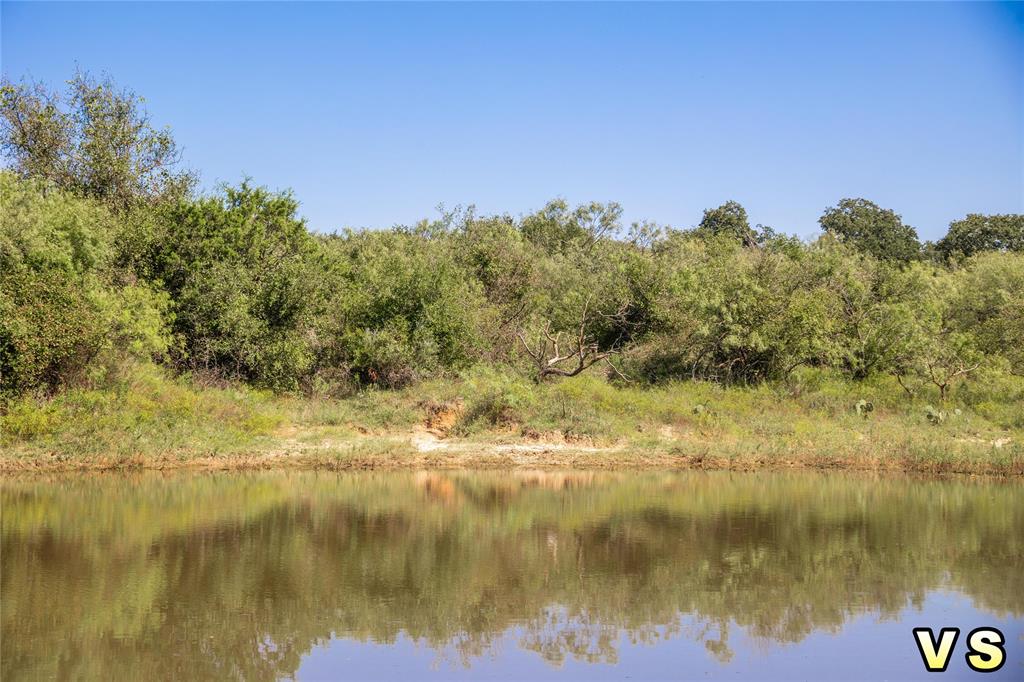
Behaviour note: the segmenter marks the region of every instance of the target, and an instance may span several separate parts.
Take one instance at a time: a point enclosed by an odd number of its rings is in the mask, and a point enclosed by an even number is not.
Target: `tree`
[[[143,278],[160,283],[175,301],[174,333],[184,342],[175,357],[180,367],[207,371],[277,389],[295,389],[313,364],[315,334],[313,319],[322,299],[321,290],[326,268],[317,262],[317,243],[297,214],[298,204],[289,193],[277,193],[243,182],[238,188],[226,187],[221,195],[161,206],[148,242],[136,246],[136,270]]]
[[[749,249],[726,237],[714,239],[691,238],[671,238],[659,251],[658,256],[670,271],[658,285],[654,308],[656,325],[650,341],[641,346],[638,373],[651,381],[693,378],[731,383],[747,383],[786,378],[799,366],[826,362],[831,356],[837,305],[831,292],[821,286],[811,258],[793,257],[773,249]]]
[[[964,284],[960,289],[958,299],[954,304],[955,321],[959,329],[972,331],[980,350],[991,356],[1002,356],[1008,360],[1013,373],[1024,375],[1024,305],[1024,253],[987,252],[978,254],[966,261],[962,273]]]
[[[143,283],[122,277],[113,269],[113,238],[120,228],[119,222],[102,204],[57,191],[44,192],[39,181],[21,181],[8,171],[0,172],[0,194],[3,198],[3,209],[0,213],[0,402],[6,396],[37,390],[50,391],[88,377],[102,378],[126,359],[162,357],[170,340],[164,323],[170,308],[167,296]]]
[[[536,364],[537,380],[541,381],[551,376],[573,377],[600,361],[606,361],[613,370],[618,373],[609,359],[620,352],[619,346],[603,349],[588,333],[588,321],[589,299],[583,306],[578,329],[571,332],[553,331],[550,320],[545,320],[537,332],[535,342],[531,344],[521,329],[517,335],[524,349]]]
[[[527,216],[521,222],[520,229],[527,240],[541,248],[547,254],[563,253],[574,248],[590,249],[598,241],[613,236],[620,230],[621,206],[613,202],[606,203],[592,202],[578,206],[575,210],[570,211],[568,204],[563,200],[559,199],[548,202],[542,210]]]
[[[703,217],[698,227],[699,232],[715,236],[725,235],[734,239],[749,247],[758,246],[758,240],[755,232],[750,226],[746,210],[736,201],[730,200],[715,209],[705,209]]]
[[[939,389],[941,401],[946,402],[950,389],[958,382],[980,368],[983,356],[977,349],[970,334],[960,333],[945,333],[933,338],[928,351],[922,359],[920,372]]]
[[[929,281],[935,273],[926,266],[899,267],[895,264],[882,262],[824,237],[815,246],[813,266],[820,271],[822,295],[837,299],[834,351],[840,367],[856,380],[864,379],[873,374],[891,372],[903,366],[921,350],[927,336],[922,316],[929,293]]]
[[[498,216],[480,218],[470,215],[455,235],[453,246],[454,256],[481,284],[488,301],[498,307],[502,313],[503,321],[514,322],[525,312],[530,289],[535,289],[537,249],[528,242],[509,216]]]
[[[979,347],[974,329],[958,321],[959,307],[965,295],[966,278],[963,272],[947,273],[927,279],[924,295],[919,297],[912,323],[917,327],[917,340],[894,364],[893,373],[908,392],[913,393],[902,380],[910,374],[938,388],[940,401],[946,402],[953,386],[965,380],[980,368],[986,359]]]
[[[828,208],[818,221],[825,232],[880,260],[907,262],[919,258],[921,246],[914,228],[903,223],[901,217],[890,209],[884,209],[870,201],[861,198],[841,200],[837,206]]]
[[[969,214],[965,218],[951,223],[948,234],[936,244],[936,249],[944,258],[966,258],[983,251],[1001,251],[1024,252],[1024,214],[985,215],[977,214]]]
[[[108,79],[99,81],[79,72],[69,83],[65,94],[49,91],[40,83],[14,84],[5,79],[0,86],[0,146],[11,167],[20,177],[42,179],[60,189],[100,200],[116,212],[124,212],[139,202],[154,202],[186,195],[196,183],[194,173],[180,169],[180,151],[168,128],[155,129],[142,106],[144,100],[129,90],[119,89]]]
[[[485,331],[496,324],[483,287],[455,257],[458,237],[439,232],[396,229],[389,232],[370,230],[323,238],[320,246],[331,275],[325,287],[328,297],[319,331],[324,343],[321,363],[348,371],[359,383],[394,388],[401,387],[435,373],[463,369],[477,359]]]

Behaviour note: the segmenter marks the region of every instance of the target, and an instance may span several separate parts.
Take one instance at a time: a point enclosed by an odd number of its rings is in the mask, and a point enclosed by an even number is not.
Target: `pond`
[[[959,627],[962,631],[943,679],[979,677],[965,665],[967,632],[988,625],[1005,633],[1006,664],[991,677],[1024,680],[1024,487],[1018,481],[938,480],[834,473],[436,472],[345,473],[283,472],[102,475],[4,479],[0,560],[0,676],[5,680],[389,679],[462,678],[687,679],[709,677],[887,679],[928,678],[911,628]]]

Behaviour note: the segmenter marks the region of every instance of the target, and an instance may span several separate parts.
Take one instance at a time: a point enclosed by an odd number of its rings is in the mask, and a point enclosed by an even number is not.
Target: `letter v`
[[[927,671],[932,672],[944,672],[947,667],[960,632],[960,628],[942,628],[937,642],[935,639],[931,628],[918,627],[913,629],[917,646]]]

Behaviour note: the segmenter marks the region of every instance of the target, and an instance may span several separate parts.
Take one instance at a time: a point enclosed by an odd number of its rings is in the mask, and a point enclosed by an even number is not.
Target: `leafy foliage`
[[[225,188],[222,195],[160,207],[147,240],[137,244],[135,267],[140,276],[163,287],[175,302],[174,335],[183,342],[174,357],[179,366],[247,380],[277,389],[297,388],[300,377],[312,367],[314,318],[320,300],[316,242],[296,215],[298,204],[288,193],[276,194],[243,182],[238,188]]]
[[[167,296],[143,283],[125,282],[112,268],[113,253],[111,234],[117,221],[99,204],[58,193],[43,194],[37,182],[20,182],[7,172],[0,174],[4,210],[0,216],[0,396],[39,389],[51,391],[71,381],[88,379],[90,372],[113,368],[115,358],[161,357],[170,343],[165,328],[169,302]]]
[[[308,232],[295,197],[246,182],[205,195],[193,194],[193,175],[178,168],[178,149],[168,130],[154,128],[137,95],[78,74],[64,96],[31,84],[2,84],[0,144],[11,168],[0,175],[3,203],[0,236],[0,393],[13,396],[109,379],[125,364],[149,359],[204,379],[231,379],[279,391],[342,393],[372,385],[395,389],[430,377],[463,373],[479,364],[539,381],[586,372],[651,383],[701,379],[725,384],[798,383],[800,370],[817,368],[860,381],[891,374],[913,395],[928,390],[942,400],[977,377],[1024,372],[1024,254],[1020,254],[1024,217],[970,215],[951,224],[949,235],[923,252],[915,231],[895,213],[864,199],[843,199],[819,219],[825,235],[809,243],[750,222],[746,210],[734,200],[705,212],[697,229],[681,230],[641,222],[624,231],[619,204],[592,202],[573,207],[560,198],[523,217],[457,210],[411,227],[321,235]]]
[[[1024,303],[1024,259],[1020,254],[1000,253],[984,253],[977,255],[967,263],[962,276],[962,285],[952,313],[958,328],[972,333],[979,350],[991,357],[1004,357],[1009,363],[1014,373],[1024,376]]]
[[[970,214],[964,218],[951,223],[947,235],[935,245],[940,254],[947,258],[960,258],[969,257],[983,251],[1003,251],[1024,252],[1024,215],[1017,214],[1005,215],[990,215]]]
[[[0,83],[0,146],[20,177],[41,179],[63,190],[100,200],[115,211],[124,212],[140,201],[154,202],[186,195],[195,183],[195,176],[186,170],[179,170],[180,152],[168,129],[155,129],[142,106],[142,98],[127,90],[117,88],[109,79],[98,80],[79,72],[68,84],[67,93],[50,92],[39,83],[15,84],[6,80]]]
[[[731,200],[716,208],[705,210],[703,217],[698,227],[698,231],[710,236],[725,236],[733,239],[747,246],[754,246],[757,241],[755,233],[750,226],[746,210],[737,202]]]
[[[828,208],[818,221],[825,232],[833,235],[880,260],[887,261],[907,262],[918,258],[921,249],[915,229],[903,223],[901,217],[891,210],[882,208],[868,200],[860,198],[855,199],[845,198],[834,207]]]
[[[329,297],[324,314],[324,363],[348,369],[360,383],[377,383],[391,388],[406,385],[428,373],[466,367],[477,357],[488,312],[482,284],[457,263],[446,233],[433,238],[426,231],[398,231],[388,232],[364,232],[326,238],[321,243],[332,276]]]

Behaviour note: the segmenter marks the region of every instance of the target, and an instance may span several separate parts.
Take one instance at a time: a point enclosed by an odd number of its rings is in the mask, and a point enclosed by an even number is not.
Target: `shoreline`
[[[619,446],[599,447],[527,440],[490,442],[432,437],[426,440],[416,432],[409,437],[369,436],[347,443],[293,448],[254,448],[251,452],[205,453],[200,450],[80,456],[51,453],[0,454],[0,479],[28,473],[70,473],[193,470],[198,471],[242,471],[286,469],[345,471],[390,470],[452,470],[463,469],[648,471],[652,470],[761,471],[791,470],[848,471],[935,475],[981,476],[1011,479],[1024,477],[1024,458],[1012,455],[1005,459],[953,456],[946,459],[901,452],[884,457],[846,454],[828,455],[812,449],[807,451],[757,446],[757,454],[729,452],[716,456],[703,447],[688,452],[680,447]]]
[[[420,469],[769,470],[810,469],[1024,477],[1024,429],[1017,392],[1000,393],[1001,401],[950,403],[938,413],[922,400],[908,402],[891,380],[876,384],[827,383],[791,394],[774,385],[740,388],[691,383],[645,388],[611,385],[597,377],[577,377],[562,382],[526,387],[522,396],[497,380],[438,380],[395,391],[365,391],[343,399],[261,393],[241,385],[207,386],[141,366],[114,389],[72,389],[45,399],[25,398],[0,409],[0,477],[30,471],[323,469],[327,470]],[[856,395],[876,406],[869,416],[854,410]]]

